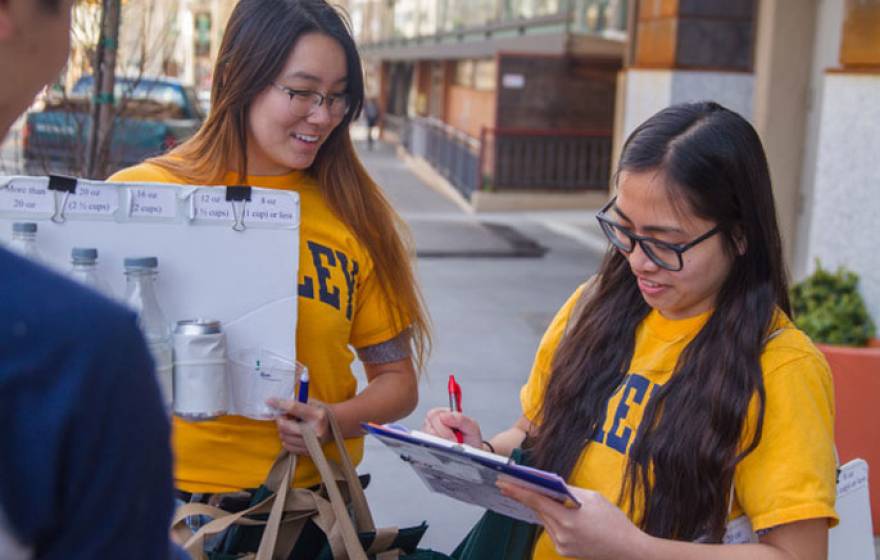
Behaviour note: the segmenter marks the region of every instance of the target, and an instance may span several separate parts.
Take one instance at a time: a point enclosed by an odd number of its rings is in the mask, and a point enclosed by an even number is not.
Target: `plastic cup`
[[[258,349],[244,349],[232,353],[229,360],[229,370],[230,394],[232,398],[232,408],[231,413],[259,420],[271,420],[277,416],[277,411],[266,404],[267,399],[273,398],[288,399],[294,398],[294,391],[302,366],[269,351]]]

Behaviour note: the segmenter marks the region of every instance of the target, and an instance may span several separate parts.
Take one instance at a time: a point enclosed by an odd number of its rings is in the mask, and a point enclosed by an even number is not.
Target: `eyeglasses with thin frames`
[[[349,109],[350,97],[348,93],[334,94],[323,94],[319,92],[311,90],[303,90],[291,88],[273,82],[272,86],[289,96],[290,100],[289,107],[290,111],[293,116],[300,117],[308,116],[318,110],[319,107],[326,104],[327,110],[331,117],[338,118],[343,117]]]
[[[596,217],[604,233],[613,246],[627,255],[633,251],[637,243],[652,262],[664,269],[675,272],[682,270],[683,266],[683,253],[716,234],[720,231],[719,225],[714,227],[702,235],[687,243],[681,244],[670,243],[650,237],[638,235],[631,230],[609,218],[607,213],[616,201],[616,195],[600,210]]]

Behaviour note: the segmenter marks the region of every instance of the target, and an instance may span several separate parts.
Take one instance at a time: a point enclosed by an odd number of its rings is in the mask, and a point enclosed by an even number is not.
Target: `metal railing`
[[[493,190],[604,190],[608,188],[610,173],[612,135],[611,131],[488,129],[483,132],[484,171],[491,170],[491,183]]]
[[[407,132],[401,137],[402,143],[411,154],[424,158],[459,191],[467,197],[480,186],[480,144],[478,140],[434,118],[416,118],[410,120]]]
[[[476,190],[511,191],[521,190],[544,191],[566,191],[607,190],[610,178],[612,132],[608,131],[586,131],[503,129],[483,129],[478,140],[434,118],[414,118],[394,122],[401,144],[413,155],[424,159],[429,163],[466,197]]]

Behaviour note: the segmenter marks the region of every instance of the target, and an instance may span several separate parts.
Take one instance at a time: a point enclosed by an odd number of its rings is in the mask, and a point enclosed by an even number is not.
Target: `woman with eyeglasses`
[[[362,421],[387,422],[406,416],[417,404],[417,373],[429,342],[426,314],[412,270],[401,220],[363,167],[353,147],[348,126],[360,113],[364,97],[363,72],[355,44],[341,15],[323,0],[240,0],[228,21],[214,72],[211,114],[195,136],[169,153],[115,174],[110,180],[180,183],[202,185],[246,185],[299,192],[301,213],[298,297],[297,358],[309,368],[311,398],[328,404],[339,421],[352,459],[359,463],[363,454]],[[297,419],[309,421],[326,444],[332,438],[324,409],[292,401],[274,403],[284,413],[274,422],[231,416],[193,424],[174,417],[173,434],[176,485],[180,499],[222,502],[226,494],[259,487],[282,446],[295,453],[307,455]],[[306,457],[298,462],[295,485],[308,487],[321,482],[314,466]],[[351,366],[355,352],[363,363],[368,383],[359,394]],[[327,455],[338,460],[337,454],[328,444]]]
[[[564,475],[583,505],[572,510],[542,495],[508,483],[499,483],[504,493],[534,509],[545,525],[533,549],[533,558],[647,559],[816,560],[826,558],[829,526],[836,523],[832,380],[824,357],[791,321],[786,276],[767,162],[757,133],[744,118],[712,102],[671,106],[636,128],[624,146],[616,176],[616,195],[597,216],[611,246],[596,277],[576,291],[558,313],[542,339],[529,380],[521,390],[522,415],[514,426],[484,443],[477,421],[441,408],[428,412],[424,430],[454,440],[453,428],[462,431],[466,443],[505,454],[524,446],[531,465]],[[742,544],[744,534],[754,542]]]

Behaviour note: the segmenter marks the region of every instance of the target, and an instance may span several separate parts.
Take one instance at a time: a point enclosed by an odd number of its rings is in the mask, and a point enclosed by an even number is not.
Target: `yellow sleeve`
[[[350,344],[356,348],[364,348],[390,340],[402,332],[409,324],[409,320],[401,315],[394,302],[388,300],[385,293],[382,289],[377,276],[369,260],[365,258],[360,262],[368,263],[365,267],[364,275],[357,282],[356,300],[350,336]]]
[[[172,174],[157,166],[147,163],[143,163],[118,171],[109,177],[106,181],[119,183],[128,182],[145,182],[168,183],[179,183],[180,181]]]
[[[807,519],[828,518],[832,527],[838,520],[834,507],[836,496],[836,460],[834,448],[834,402],[832,376],[825,359],[804,334],[794,329],[788,329],[779,344],[771,342],[778,350],[765,352],[762,361],[766,398],[765,415],[760,443],[738,466],[735,473],[735,491],[737,500],[756,531]],[[749,415],[749,426],[756,426],[756,407],[752,406]]]
[[[545,332],[540,342],[528,381],[520,390],[520,399],[523,413],[528,420],[534,424],[540,423],[538,418],[546,387],[549,380],[553,358],[563,335],[573,307],[580,297],[586,285],[581,284],[558,311]]]

